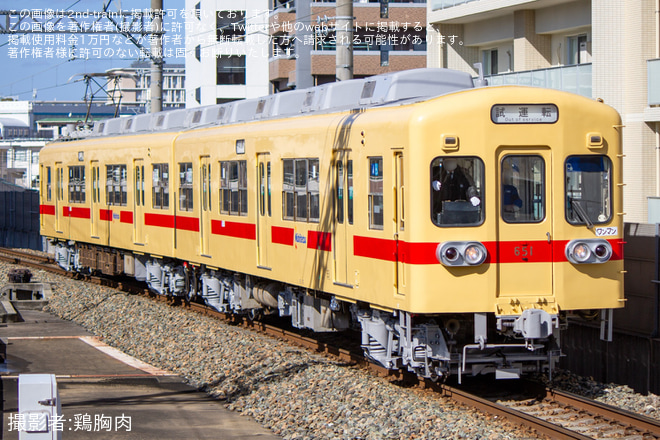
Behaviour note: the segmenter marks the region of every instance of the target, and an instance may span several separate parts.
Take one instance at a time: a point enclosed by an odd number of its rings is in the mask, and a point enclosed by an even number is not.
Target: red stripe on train
[[[152,226],[170,228],[174,228],[175,221],[174,220],[174,215],[151,213],[145,213],[144,218],[144,222],[145,226]]]
[[[77,218],[86,219],[91,219],[91,212],[90,208],[80,207],[70,207],[64,206],[63,208],[62,215],[65,217]]]
[[[41,214],[48,215],[55,215],[55,206],[53,205],[40,205],[39,209],[39,213]]]
[[[250,224],[226,221],[212,220],[211,223],[211,230],[212,234],[217,235],[254,240],[256,239],[256,229],[254,224]]]
[[[293,246],[294,242],[294,228],[289,228],[273,226],[271,228],[271,239],[273,243],[286,245]]]
[[[398,243],[394,240],[358,236],[354,236],[354,255],[362,257],[394,262],[399,261],[409,264],[438,264],[436,253],[438,243],[411,243],[400,241]],[[542,263],[567,261],[565,254],[565,247],[569,240],[553,241],[549,243],[545,240],[533,241],[482,242],[488,251],[488,258],[486,263],[504,263],[531,262]],[[612,247],[613,253],[611,260],[623,260],[623,240],[619,239],[608,240]]]
[[[123,223],[128,223],[133,224],[133,212],[129,211],[120,211],[120,222]]]
[[[102,221],[112,221],[112,210],[100,209],[99,212],[99,219]]]
[[[307,244],[307,248],[312,249],[327,251],[331,251],[332,248],[331,243],[332,234],[327,232],[308,231]]]

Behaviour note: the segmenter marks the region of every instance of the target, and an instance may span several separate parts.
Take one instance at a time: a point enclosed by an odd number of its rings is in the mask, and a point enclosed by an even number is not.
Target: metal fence
[[[25,248],[38,250],[42,250],[42,241],[39,229],[39,192],[34,190],[7,189],[6,184],[4,188],[0,187],[0,246],[4,247]]]

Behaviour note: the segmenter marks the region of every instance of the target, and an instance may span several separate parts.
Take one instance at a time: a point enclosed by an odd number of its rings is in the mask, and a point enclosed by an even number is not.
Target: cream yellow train
[[[422,69],[342,82],[226,104],[101,121],[86,138],[51,143],[41,151],[41,228],[62,266],[70,270],[135,276],[158,294],[187,297],[229,313],[290,315],[294,327],[325,331],[359,328],[366,357],[389,368],[406,368],[428,378],[495,373],[498,378],[518,377],[523,373],[551,370],[560,356],[560,334],[572,317],[599,312],[606,338],[613,309],[623,306],[621,121],[618,113],[604,103],[560,91],[515,86],[475,87],[469,74],[442,69]]]

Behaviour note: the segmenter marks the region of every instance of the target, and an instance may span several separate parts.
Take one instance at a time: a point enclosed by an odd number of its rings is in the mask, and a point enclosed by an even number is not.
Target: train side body
[[[604,104],[563,92],[523,87],[494,87],[459,91],[433,98],[336,112],[325,112],[176,131],[95,138],[49,145],[41,152],[42,188],[41,216],[42,234],[53,241],[61,265],[76,270],[104,271],[109,258],[115,265],[106,272],[125,273],[144,280],[159,294],[199,298],[217,309],[239,313],[265,312],[291,316],[295,326],[324,331],[361,325],[366,355],[387,367],[406,366],[424,376],[493,372],[517,374],[556,363],[560,325],[574,312],[623,307],[621,122],[617,112]],[[440,200],[440,175],[447,176],[452,161],[470,173],[471,195],[458,201]],[[515,204],[509,206],[512,184],[518,185]],[[491,358],[499,351],[512,350],[506,357]],[[544,112],[534,120],[527,110]],[[467,252],[476,252],[475,261],[468,261]]]

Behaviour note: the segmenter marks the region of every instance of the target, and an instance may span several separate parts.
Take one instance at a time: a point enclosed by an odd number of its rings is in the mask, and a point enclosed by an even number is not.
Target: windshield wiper
[[[586,212],[577,199],[571,198],[571,206],[577,215],[586,225],[588,229],[592,229],[594,225],[589,218]]]

